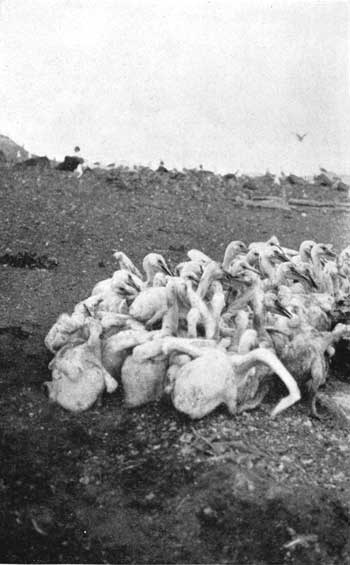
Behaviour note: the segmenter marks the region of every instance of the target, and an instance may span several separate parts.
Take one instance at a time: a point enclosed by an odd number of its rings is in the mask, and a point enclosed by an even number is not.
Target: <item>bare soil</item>
[[[236,182],[201,174],[173,175],[155,174],[150,171],[88,172],[79,180],[69,173],[53,170],[23,170],[4,167],[0,171],[0,292],[0,441],[1,459],[0,482],[0,561],[12,563],[157,563],[350,564],[350,482],[349,478],[350,450],[348,425],[327,413],[321,421],[309,419],[307,404],[301,402],[272,421],[268,413],[276,399],[272,397],[259,410],[232,418],[221,408],[201,421],[192,422],[163,401],[135,410],[125,409],[121,391],[106,398],[103,406],[75,416],[47,402],[41,384],[50,377],[47,367],[50,358],[42,340],[60,312],[71,311],[75,303],[87,296],[95,283],[114,272],[112,249],[124,250],[137,264],[148,251],[161,252],[172,265],[185,258],[185,251],[195,246],[219,260],[227,243],[233,239],[255,242],[276,234],[286,246],[297,246],[305,238],[333,243],[338,250],[349,243],[349,213],[333,209],[299,208],[288,211],[244,207],[242,200],[259,195],[278,195],[278,188],[266,179],[260,179],[253,191]],[[320,187],[287,187],[288,197],[345,201],[348,195]],[[337,378],[346,381],[347,376],[338,357]],[[335,376],[331,373],[327,387],[335,387]]]

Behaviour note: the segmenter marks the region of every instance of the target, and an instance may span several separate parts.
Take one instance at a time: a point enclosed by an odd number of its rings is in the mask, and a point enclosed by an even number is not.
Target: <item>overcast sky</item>
[[[267,169],[312,173],[321,165],[337,171],[350,173],[349,27],[350,3],[346,0],[78,0],[0,0],[0,133],[8,135],[34,153],[60,157],[71,152],[76,143],[81,146],[83,156],[96,160],[156,165],[162,158],[169,167],[196,166],[201,163],[206,167],[219,171],[263,171]],[[301,144],[292,132],[309,133]]]

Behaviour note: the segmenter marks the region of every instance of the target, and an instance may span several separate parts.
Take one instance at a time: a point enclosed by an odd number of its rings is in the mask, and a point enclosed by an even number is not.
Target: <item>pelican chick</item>
[[[44,340],[45,346],[54,354],[58,352],[61,348],[69,343],[73,345],[84,343],[88,337],[85,331],[85,315],[74,314],[70,315],[66,313],[62,313],[58,318],[54,325],[50,329]]]
[[[312,248],[316,245],[316,242],[312,240],[305,240],[300,244],[298,254],[294,257],[292,259],[293,262],[297,264],[302,263],[311,263],[311,252]]]
[[[230,242],[227,246],[225,250],[224,255],[222,266],[224,270],[228,270],[232,262],[239,256],[247,254],[248,249],[245,243],[239,240],[235,240]]]
[[[162,322],[162,327],[160,331],[148,332],[153,334],[151,341],[145,341],[134,348],[132,352],[125,360],[122,366],[121,373],[121,377],[124,389],[124,399],[126,406],[131,407],[139,406],[152,401],[159,399],[163,393],[168,365],[168,359],[164,354],[162,348],[163,340],[164,336],[176,334],[179,322],[179,302],[185,290],[185,282],[179,278],[174,278],[168,281],[166,289],[166,295],[168,310],[164,316]]]
[[[336,256],[335,252],[331,248],[331,246],[323,243],[318,243],[312,247],[311,252],[311,257],[313,272],[313,276],[321,292],[323,292],[326,285],[323,269],[324,269],[323,259],[334,259]]]
[[[129,314],[138,321],[145,323],[147,328],[151,328],[156,323],[162,320],[165,314],[167,313],[170,299],[169,294],[173,290],[181,294],[181,287],[184,281],[180,278],[170,276],[166,286],[153,287],[144,289],[134,300],[129,309]]]
[[[114,272],[111,277],[98,282],[92,289],[91,296],[98,295],[105,295],[115,291],[120,287],[128,288],[129,294],[137,294],[141,289],[143,284],[141,279],[140,279],[135,275],[131,274],[128,270],[122,269]]]
[[[161,254],[155,253],[149,253],[144,257],[143,262],[143,268],[146,274],[146,278],[143,288],[147,288],[152,286],[156,273],[162,273],[168,276],[173,276],[173,273],[168,266],[164,258]]]
[[[105,390],[110,393],[115,391],[118,385],[114,378],[106,371],[102,364],[100,335],[102,330],[101,325],[91,317],[86,323],[86,329],[89,335],[87,341],[81,344],[67,345],[61,348],[49,365],[52,372],[52,381],[45,382],[50,400],[59,404],[64,408],[73,412],[81,412],[92,406]]]
[[[240,410],[238,388],[244,389],[244,383],[251,368],[260,363],[268,366],[284,383],[288,387],[289,394],[279,402],[271,413],[273,417],[293,404],[300,399],[300,393],[295,380],[271,351],[260,348],[254,350],[244,355],[230,354],[220,348],[207,348],[201,349],[188,345],[184,345],[176,338],[165,338],[163,344],[163,351],[167,353],[178,351],[189,355],[194,359],[179,368],[174,387],[172,398],[175,408],[194,419],[201,418],[208,414],[222,403],[227,405],[230,414],[235,414]]]
[[[123,364],[121,371],[121,380],[123,385],[125,405],[130,408],[136,407],[159,399],[163,393],[168,363],[167,356],[165,356],[162,350],[162,344],[163,340],[160,338],[155,338],[154,340],[135,347],[132,352],[126,359]]]
[[[334,345],[349,331],[349,327],[343,324],[338,324],[332,331],[320,332],[316,330],[312,329],[308,331],[301,331],[300,326],[292,339],[288,342],[284,342],[283,347],[278,349],[278,355],[285,366],[296,375],[296,378],[299,384],[305,384],[309,393],[312,415],[319,417],[316,406],[317,398],[317,391],[326,381],[328,371],[327,364],[326,353],[334,354]]]
[[[114,250],[113,256],[118,263],[119,265],[119,269],[123,269],[129,272],[134,275],[140,279],[142,279],[142,276],[140,272],[128,256],[123,252],[116,250]]]
[[[134,347],[152,339],[154,334],[144,329],[125,329],[105,339],[102,344],[102,363],[104,367],[114,378],[119,379],[122,366],[125,360]]]

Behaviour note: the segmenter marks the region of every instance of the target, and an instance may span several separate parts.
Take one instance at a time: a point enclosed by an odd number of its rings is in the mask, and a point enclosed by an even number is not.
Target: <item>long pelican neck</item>
[[[323,273],[323,268],[320,257],[318,253],[312,253],[311,258],[312,258],[312,262],[314,274],[315,277],[317,282],[321,281]]]
[[[250,285],[232,304],[230,309],[233,311],[236,311],[244,309],[246,305],[250,303],[253,298],[255,291],[255,287],[257,283],[255,281],[250,284]]]
[[[311,261],[310,253],[308,252],[303,248],[302,247],[299,251],[299,256],[301,261],[309,264]]]
[[[213,295],[210,301],[211,309],[213,315],[218,324],[219,322],[222,311],[225,305],[225,297],[222,286],[220,282],[216,281],[213,285]]]
[[[163,317],[161,331],[162,335],[176,335],[178,329],[179,321],[179,305],[178,301],[177,296],[171,296],[171,297],[167,311]]]
[[[167,348],[167,352],[170,353],[176,351],[180,353],[184,353],[188,355],[193,358],[196,358],[200,356],[204,353],[203,349],[196,347],[188,343],[188,340],[185,338],[173,338],[174,342],[172,342]]]
[[[239,251],[231,246],[229,245],[228,245],[225,251],[223,260],[222,265],[225,270],[228,270],[232,262],[239,253]]]
[[[208,291],[213,279],[211,273],[208,273],[204,272],[200,281],[197,290],[197,294],[201,297],[199,298],[204,299]]]
[[[263,273],[268,277],[273,284],[275,284],[276,273],[276,269],[275,268],[267,257],[263,254],[262,254],[260,258],[260,268]]]
[[[251,299],[249,303],[253,310],[253,324],[259,335],[264,326],[265,318],[264,293],[259,280],[255,285],[254,292]]]
[[[101,326],[96,323],[94,323],[89,325],[89,337],[87,341],[87,344],[89,348],[96,356],[100,361],[101,359],[102,352],[101,343],[102,343],[100,339],[101,330]]]
[[[326,292],[332,296],[335,296],[335,280],[331,273],[323,271],[323,283],[321,289],[324,292]]]
[[[214,336],[219,338],[219,329],[221,317],[222,312],[225,305],[225,297],[221,283],[216,281],[212,284],[213,290],[213,295],[210,301],[210,312],[211,323],[214,329]],[[209,323],[208,317],[207,319]]]
[[[224,256],[222,265],[225,270],[228,270],[233,259],[230,249],[226,249]]]
[[[289,391],[289,395],[281,400],[274,409],[272,413],[273,417],[290,406],[300,399],[300,392],[297,384],[294,378],[279,360],[273,352],[267,349],[258,348],[244,355],[232,355],[232,360],[234,368],[237,370],[240,380],[243,381],[247,378],[247,374],[250,369],[258,364],[263,364],[266,366],[281,379]]]
[[[141,274],[140,272],[135,265],[127,255],[123,254],[122,258],[122,262],[124,262],[124,268],[132,273],[138,277],[141,278]]]
[[[333,279],[333,283],[334,295],[337,299],[341,298],[343,293],[342,285],[342,281],[340,277],[340,275],[336,275]]]
[[[146,263],[144,266],[144,270],[146,275],[145,285],[146,287],[150,287],[153,285],[154,275],[155,277],[155,272],[153,268],[150,264]]]
[[[207,312],[207,307],[202,297],[199,292],[194,290],[190,281],[188,281],[186,285],[187,291],[187,296],[190,303],[191,308],[196,308],[202,313],[206,314]]]
[[[282,284],[286,284],[285,277],[286,279],[286,274],[284,270],[284,263],[281,263],[275,268],[274,272],[275,272],[274,284],[278,286],[278,287]]]

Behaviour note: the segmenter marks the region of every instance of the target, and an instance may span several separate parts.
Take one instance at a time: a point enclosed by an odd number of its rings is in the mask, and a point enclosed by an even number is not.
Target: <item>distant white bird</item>
[[[305,134],[300,134],[296,132],[293,132],[296,136],[299,142],[302,142],[304,139],[308,134],[308,132],[304,133]]]

